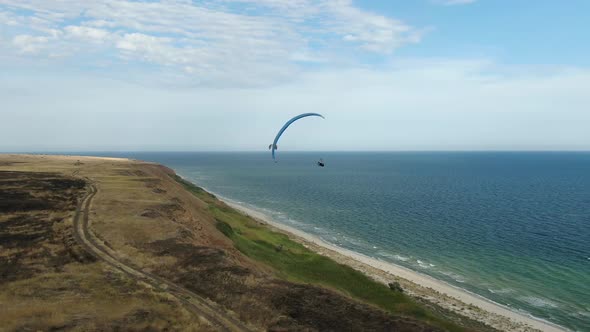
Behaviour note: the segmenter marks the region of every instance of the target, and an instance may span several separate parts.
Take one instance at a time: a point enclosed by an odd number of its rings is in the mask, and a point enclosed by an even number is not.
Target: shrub
[[[394,282],[388,283],[389,288],[394,291],[398,292],[403,293],[404,291],[399,282],[395,281]]]

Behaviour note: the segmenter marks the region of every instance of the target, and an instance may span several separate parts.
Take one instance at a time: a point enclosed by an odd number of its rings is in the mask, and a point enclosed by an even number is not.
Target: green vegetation
[[[424,307],[405,294],[400,289],[391,289],[386,285],[377,282],[348,266],[339,264],[331,259],[318,254],[291,240],[284,234],[271,231],[268,227],[261,225],[255,220],[229,207],[214,196],[180,177],[176,176],[176,180],[192,193],[208,205],[208,209],[217,220],[216,228],[233,241],[236,248],[249,257],[255,260],[266,264],[274,268],[278,277],[295,282],[316,284],[335,290],[379,307],[394,314],[412,317],[450,331],[463,331],[463,328]]]
[[[389,288],[393,291],[403,293],[404,291],[400,284],[396,281],[397,282],[388,283]]]

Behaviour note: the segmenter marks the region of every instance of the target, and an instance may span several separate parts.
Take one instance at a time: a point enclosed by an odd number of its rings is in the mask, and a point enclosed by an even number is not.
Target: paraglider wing
[[[285,123],[285,124],[280,130],[277,134],[272,145],[272,157],[276,162],[275,153],[275,152],[278,141],[283,133],[291,124],[300,119],[306,117],[313,116],[317,116],[323,118],[324,118],[321,114],[315,113],[306,113],[295,116],[291,119]]]

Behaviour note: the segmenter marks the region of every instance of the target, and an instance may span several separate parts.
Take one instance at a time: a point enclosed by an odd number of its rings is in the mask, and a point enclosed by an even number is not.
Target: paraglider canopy
[[[306,113],[295,116],[291,119],[285,123],[283,127],[280,129],[275,138],[273,142],[269,147],[272,151],[272,157],[275,161],[276,163],[275,151],[277,148],[277,144],[284,131],[293,123],[298,120],[306,117],[315,116],[319,117],[324,118],[321,114],[315,113]]]

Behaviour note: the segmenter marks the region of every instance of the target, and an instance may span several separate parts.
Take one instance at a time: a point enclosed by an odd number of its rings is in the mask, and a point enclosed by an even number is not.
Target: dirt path
[[[92,200],[98,192],[97,188],[93,183],[83,200],[78,204],[74,218],[74,235],[77,242],[84,247],[84,249],[97,258],[103,261],[112,267],[126,274],[137,281],[147,283],[157,290],[167,292],[185,304],[186,308],[209,322],[212,327],[220,331],[253,331],[255,330],[247,326],[218,306],[194,293],[155,275],[144,271],[133,265],[118,258],[116,252],[111,249],[102,242],[91,230],[89,216]]]

